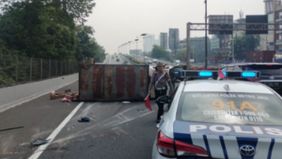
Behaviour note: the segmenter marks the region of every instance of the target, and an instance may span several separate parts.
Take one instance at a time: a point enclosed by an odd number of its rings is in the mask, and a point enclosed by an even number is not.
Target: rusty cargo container
[[[94,64],[96,65],[91,65],[87,67],[81,67],[79,73],[79,99],[82,101],[125,101],[123,100],[132,101],[139,101],[143,100],[146,95],[148,87],[149,81],[148,74],[149,76],[149,69],[148,65],[114,65]]]

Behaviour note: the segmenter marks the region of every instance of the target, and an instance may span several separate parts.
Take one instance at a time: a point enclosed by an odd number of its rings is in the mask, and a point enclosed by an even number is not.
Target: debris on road
[[[35,147],[46,144],[47,142],[48,144],[48,140],[39,138],[40,139],[37,139],[31,142],[31,146],[34,147]]]
[[[53,91],[49,93],[49,96],[50,100],[62,98],[64,97],[64,95],[55,91]]]
[[[130,104],[132,102],[128,101],[124,101],[121,103],[126,104]]]
[[[62,94],[62,92],[53,91],[49,93],[49,96],[50,100],[59,99],[61,99],[62,102],[70,102],[78,99],[78,95],[79,97],[78,93],[70,91],[72,90],[70,89],[65,90]]]
[[[91,119],[88,117],[82,117],[77,121],[80,122],[90,122]]]

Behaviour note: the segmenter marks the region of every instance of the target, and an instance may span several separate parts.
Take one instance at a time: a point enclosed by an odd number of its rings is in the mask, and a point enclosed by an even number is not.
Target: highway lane
[[[117,54],[115,55],[107,55],[105,60],[104,63],[107,64],[132,64],[129,59],[126,59],[128,58],[122,55]]]
[[[75,159],[80,158],[87,159],[91,159],[95,158],[100,159],[143,159],[150,158],[153,144],[157,129],[155,125],[156,109],[152,112],[148,112],[142,103],[130,103],[128,104],[115,102],[117,103],[85,103],[82,109],[77,114],[68,124],[56,139],[41,156],[40,159]],[[88,123],[79,123],[78,120],[85,115],[92,120]]]
[[[55,139],[47,148],[40,157],[41,158],[92,158],[118,158],[122,159],[127,158],[150,158],[153,141],[157,130],[155,126],[156,109],[152,112],[148,112],[142,103],[128,103],[113,102],[109,103],[84,103],[76,115],[72,118]],[[32,147],[31,142],[39,138],[45,139],[50,136],[62,121],[76,108],[79,103],[63,103],[59,100],[49,100],[48,94],[40,97],[12,108],[0,113],[0,159],[27,159],[36,151],[38,147]],[[109,56],[107,63],[123,64],[128,58],[118,55],[113,57]],[[78,119],[84,116],[90,117],[91,122],[87,123],[79,123]],[[65,87],[60,90],[70,89],[77,91],[78,84],[74,83]]]
[[[119,159],[130,158],[150,158],[151,154],[151,150],[156,131],[155,119],[156,115],[156,105],[154,105],[154,111],[150,112],[145,108],[143,103],[133,103],[112,102],[108,103],[85,103],[78,112],[69,122],[39,158],[47,159],[51,158],[58,159],[64,158],[68,159],[87,158],[91,159],[95,153],[95,158],[115,158]],[[31,156],[38,147],[31,147],[31,142],[39,138],[46,139],[54,130],[79,103],[63,103],[59,100],[49,100],[48,94],[37,99],[24,104],[22,106],[11,109],[1,114],[0,119],[0,158],[9,159],[25,159]],[[88,123],[81,123],[77,121],[82,117],[88,117],[92,120]],[[69,88],[73,90],[77,90],[77,82],[61,90]]]
[[[28,158],[35,149],[29,144],[34,140],[40,138],[45,139],[57,126],[75,107],[78,103],[63,103],[59,100],[49,100],[48,94],[14,108],[8,110],[0,114],[0,159],[24,159]],[[77,91],[77,82],[60,90],[61,92],[65,89],[72,89],[73,91]]]

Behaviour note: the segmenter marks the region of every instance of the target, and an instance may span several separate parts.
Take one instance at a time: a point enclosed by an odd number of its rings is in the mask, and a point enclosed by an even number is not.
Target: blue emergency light
[[[201,77],[213,77],[213,72],[211,71],[200,71],[199,73],[198,71],[198,76]]]
[[[241,73],[241,77],[244,78],[256,78],[257,76],[257,72],[249,71],[245,71]]]

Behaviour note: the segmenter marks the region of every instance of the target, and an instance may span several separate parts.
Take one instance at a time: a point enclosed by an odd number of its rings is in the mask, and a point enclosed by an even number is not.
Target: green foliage
[[[181,49],[183,50],[178,50],[178,52],[176,54],[176,59],[180,59],[179,60],[184,62],[185,60],[186,62],[186,49]],[[191,54],[192,54],[192,53],[191,52]]]
[[[243,36],[234,38],[234,42],[235,48],[234,47],[235,57],[236,59],[240,59],[241,60],[245,59],[247,53],[253,51],[259,46],[260,40],[258,36],[250,35],[245,35]]]
[[[0,16],[0,51],[14,52],[15,51],[22,55],[33,57],[59,59],[71,59],[75,57],[79,58],[84,57],[94,57],[102,60],[105,53],[104,49],[98,45],[93,37],[93,28],[86,26],[76,26],[76,22],[84,23],[86,18],[90,13],[95,4],[94,0],[0,0],[1,3],[0,8],[3,12]]]
[[[96,40],[92,37],[93,33],[93,29],[91,27],[87,26],[79,26],[77,35],[78,39],[77,55],[76,55],[78,59],[82,60],[88,57],[94,57],[96,61],[98,61],[100,62],[104,60],[105,56],[105,51],[101,46],[97,44]]]
[[[50,5],[46,5],[41,1],[35,1],[32,3],[18,2],[14,3],[11,7],[7,8],[5,12],[1,17],[0,22],[0,39],[6,42],[7,48],[17,50],[22,54],[34,57],[41,57],[45,58],[49,57],[58,59],[67,58],[74,54],[75,38],[74,22],[68,17],[60,16],[64,13]]]
[[[7,75],[7,74],[4,73],[6,72],[0,71],[0,89],[2,86],[14,84],[16,82],[11,78],[12,77]]]
[[[160,47],[161,46],[154,45],[152,52],[152,55],[150,55],[154,58],[159,59],[170,60],[170,57],[169,52]]]

